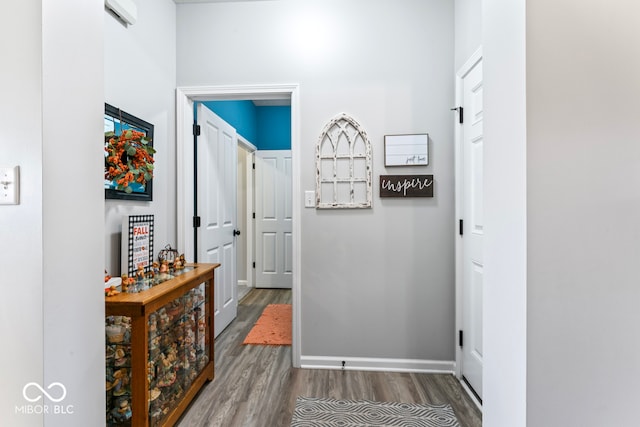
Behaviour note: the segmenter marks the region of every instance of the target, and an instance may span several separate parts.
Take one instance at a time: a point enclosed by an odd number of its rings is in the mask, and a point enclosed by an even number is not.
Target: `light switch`
[[[312,191],[305,191],[305,207],[311,208],[315,207],[315,191],[311,190]]]
[[[19,165],[14,167],[0,167],[0,205],[14,205],[19,204]]]

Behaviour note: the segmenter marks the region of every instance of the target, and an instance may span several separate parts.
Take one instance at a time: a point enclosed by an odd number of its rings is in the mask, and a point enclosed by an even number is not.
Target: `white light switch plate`
[[[311,190],[312,191],[305,191],[305,207],[311,208],[315,207],[315,191]]]
[[[0,167],[0,205],[14,205],[19,204],[19,165],[14,167]]]

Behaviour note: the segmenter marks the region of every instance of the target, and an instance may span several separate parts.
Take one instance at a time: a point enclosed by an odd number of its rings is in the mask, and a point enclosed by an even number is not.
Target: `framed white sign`
[[[121,250],[121,274],[128,274],[131,278],[135,273],[137,268],[141,266],[145,269],[145,273],[151,269],[153,260],[154,222],[154,215],[131,215],[123,219],[122,227]]]
[[[385,135],[384,143],[385,151],[385,166],[411,166],[428,165],[429,158],[428,155],[428,134],[412,134],[408,135]]]

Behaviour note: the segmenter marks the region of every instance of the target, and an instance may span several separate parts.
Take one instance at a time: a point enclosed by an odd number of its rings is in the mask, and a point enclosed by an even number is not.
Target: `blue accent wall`
[[[291,149],[291,106],[272,106],[270,107],[258,107],[257,122],[257,126],[259,138],[259,144],[258,148],[262,150],[287,150]]]
[[[202,103],[220,117],[236,129],[237,133],[241,135],[253,144],[257,144],[258,139],[257,114],[257,109],[252,101],[206,101]]]
[[[255,145],[260,150],[291,150],[291,106],[270,106],[256,107],[252,101],[204,101],[204,105],[236,129],[237,133]]]

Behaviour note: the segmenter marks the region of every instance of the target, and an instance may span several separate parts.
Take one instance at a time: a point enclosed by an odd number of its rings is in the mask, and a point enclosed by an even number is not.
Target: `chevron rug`
[[[332,426],[349,427],[358,427],[371,426],[382,427],[386,426],[439,427],[460,427],[451,406],[447,404],[437,405],[379,402],[368,401],[340,400],[321,398],[298,397],[296,403],[290,427],[328,427]]]

